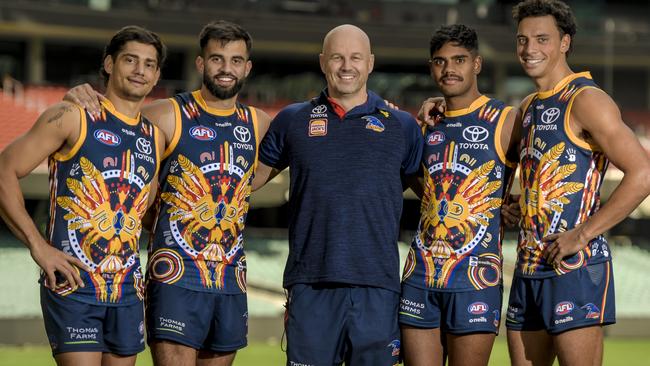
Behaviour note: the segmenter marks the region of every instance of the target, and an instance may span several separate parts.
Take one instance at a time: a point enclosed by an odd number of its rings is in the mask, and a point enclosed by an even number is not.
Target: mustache
[[[236,81],[240,79],[231,73],[222,72],[213,76],[213,78],[225,77],[229,77],[235,80]]]
[[[440,79],[442,81],[447,79],[451,79],[460,81],[464,81],[464,80],[460,75],[450,74],[445,74],[447,75],[443,75]]]

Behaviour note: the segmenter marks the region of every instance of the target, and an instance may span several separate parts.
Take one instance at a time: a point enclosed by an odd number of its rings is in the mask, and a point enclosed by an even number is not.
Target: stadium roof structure
[[[270,8],[286,1],[242,2],[225,6],[220,2],[196,0],[182,10],[160,5],[153,8],[136,1],[124,2],[127,6],[101,10],[53,0],[56,6],[42,6],[49,1],[24,0],[19,2],[0,2],[0,35],[15,38],[31,38],[103,44],[116,30],[127,24],[139,24],[159,33],[168,46],[193,50],[198,46],[196,36],[204,24],[216,19],[234,20],[246,28],[255,38],[255,55],[280,55],[284,58],[311,59],[320,52],[322,39],[328,30],[342,23],[353,23],[362,27],[372,39],[374,52],[379,62],[420,63],[426,61],[430,35],[439,25],[457,22],[468,24],[476,28],[481,38],[482,55],[485,59],[512,64],[519,62],[514,55],[514,24],[509,15],[509,6],[495,3],[485,20],[478,16],[476,5],[471,3],[445,4],[410,1],[377,2],[358,1],[348,5],[356,8],[346,12],[318,9],[308,14]],[[599,9],[597,4],[574,4],[581,28],[571,57],[573,63],[592,66],[606,65],[609,61],[621,66],[645,66],[650,64],[650,24],[637,14],[644,9],[643,4],[623,11],[625,5]],[[609,50],[615,57],[608,59],[605,54]]]

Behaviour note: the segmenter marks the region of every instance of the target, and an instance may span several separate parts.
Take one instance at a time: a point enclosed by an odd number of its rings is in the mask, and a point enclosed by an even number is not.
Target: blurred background
[[[119,28],[134,23],[159,33],[170,50],[161,80],[151,96],[151,100],[198,88],[201,80],[193,64],[199,50],[198,34],[205,23],[221,18],[244,25],[253,37],[253,69],[240,99],[273,115],[284,105],[316,96],[325,84],[317,62],[323,37],[332,28],[343,23],[357,24],[369,34],[377,61],[368,86],[385,98],[414,114],[426,97],[438,94],[428,73],[429,38],[438,26],[461,22],[477,29],[484,63],[478,86],[483,93],[516,105],[535,88],[521,70],[515,54],[515,28],[510,13],[515,1],[475,0],[247,0],[233,1],[197,0],[0,0],[0,70],[2,93],[0,97],[0,150],[30,127],[45,107],[60,100],[69,87],[87,82],[100,89],[98,72],[104,45]],[[596,82],[617,101],[626,123],[633,129],[644,146],[650,150],[650,1],[593,0],[568,2],[577,16],[579,29],[569,61],[574,71],[590,71]],[[287,220],[288,176],[286,171],[252,197],[246,232],[251,341],[275,344],[281,343],[284,294],[280,283],[287,253]],[[632,215],[608,233],[614,258],[618,323],[605,329],[609,339],[650,338],[650,287],[647,280],[650,261],[650,201],[646,200]],[[46,345],[46,338],[42,324],[37,285],[38,269],[25,249],[0,220],[0,344],[19,346],[27,344]],[[47,221],[47,166],[43,164],[21,182],[29,212],[42,229]],[[405,194],[400,250],[404,257],[418,221],[419,202],[409,193]],[[504,247],[506,300],[514,262],[516,233],[508,231]],[[612,165],[607,175],[603,193],[605,201],[621,179],[621,172]],[[148,237],[142,239],[143,251]],[[650,363],[650,351],[644,361]]]

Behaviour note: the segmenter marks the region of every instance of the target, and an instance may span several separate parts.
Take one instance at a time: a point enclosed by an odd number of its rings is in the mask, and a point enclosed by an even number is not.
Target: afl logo
[[[574,304],[568,301],[564,301],[559,303],[555,306],[555,314],[558,315],[564,315],[570,313],[574,308]]]
[[[312,109],[312,113],[316,114],[320,114],[325,113],[327,109],[326,105],[319,105]]]
[[[488,131],[484,127],[478,126],[469,126],[463,130],[462,134],[465,140],[475,143],[482,142],[488,138]]]
[[[544,111],[541,116],[541,122],[545,124],[550,124],[556,121],[558,118],[560,114],[560,110],[559,109],[554,107],[555,108],[550,108]]]
[[[136,140],[136,146],[138,150],[142,153],[147,155],[151,154],[152,150],[151,143],[150,141],[144,138],[141,137]]]
[[[531,120],[532,118],[530,113],[527,113],[525,116],[522,124],[524,128],[525,128],[530,125]]]
[[[468,312],[474,315],[481,315],[487,313],[489,309],[489,307],[486,303],[482,302],[474,302],[468,306]]]
[[[436,131],[432,133],[427,137],[427,144],[431,146],[434,146],[439,144],[445,141],[445,134],[440,131]]]
[[[233,133],[236,139],[242,143],[246,143],[250,141],[251,137],[251,135],[250,130],[243,126],[236,126],[234,129]]]
[[[214,140],[216,137],[216,132],[212,129],[208,127],[202,126],[195,126],[190,129],[190,135],[195,139],[202,141],[207,141]]]
[[[106,145],[111,146],[118,146],[121,142],[121,138],[113,132],[102,129],[94,131],[94,135],[95,139],[100,142]]]

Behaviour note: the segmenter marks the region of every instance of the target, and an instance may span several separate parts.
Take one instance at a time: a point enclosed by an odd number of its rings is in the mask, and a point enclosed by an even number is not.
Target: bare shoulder
[[[62,128],[71,127],[78,124],[81,117],[81,109],[76,105],[66,101],[62,101],[47,108],[40,116],[37,121],[37,124],[54,125],[55,127]]]
[[[518,108],[514,106],[506,106],[506,108],[510,108],[505,118],[505,123],[508,125],[513,125],[517,120],[521,118],[522,112],[521,108]]]
[[[75,105],[67,102],[61,102],[47,108],[39,117],[29,131],[12,142],[2,153],[2,161],[4,166],[11,166],[17,173],[17,177],[22,177],[31,171],[48,156],[56,152],[65,153],[69,151],[79,138],[80,131],[82,110]]]
[[[519,107],[519,111],[523,114],[528,107],[532,101],[532,100],[536,94],[537,93],[531,93],[522,100]]]
[[[141,111],[144,117],[146,118],[160,129],[165,136],[171,137],[174,133],[176,121],[176,114],[173,102],[169,99],[160,99],[149,104],[143,107]]]
[[[595,128],[601,128],[607,125],[611,126],[614,125],[623,124],[619,108],[611,97],[605,92],[596,88],[586,88],[576,95],[572,105],[571,115],[572,121],[577,122],[579,126],[589,131]]]
[[[257,117],[258,122],[258,126],[260,137],[264,136],[270,125],[272,118],[264,111],[260,109],[255,107],[250,107],[255,110]]]

